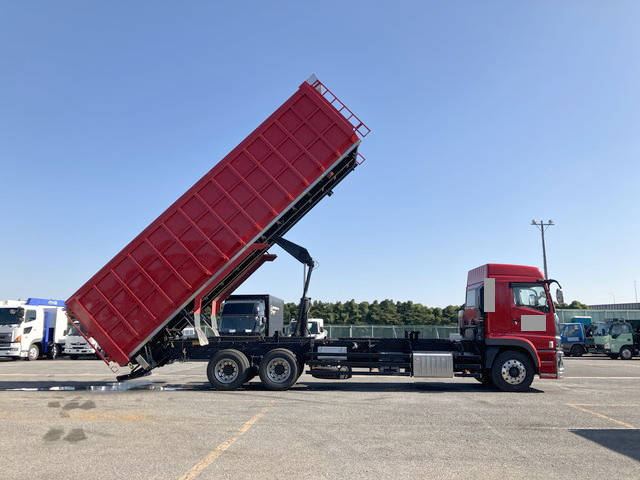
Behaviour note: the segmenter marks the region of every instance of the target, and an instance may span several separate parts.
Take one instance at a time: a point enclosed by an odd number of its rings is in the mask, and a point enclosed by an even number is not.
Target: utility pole
[[[548,274],[546,254],[545,236],[544,235],[545,229],[555,224],[553,222],[550,218],[546,223],[541,219],[539,223],[535,219],[531,221],[531,225],[538,227],[541,233],[542,245],[543,255],[544,271],[545,279],[548,279]]]
[[[634,280],[635,299],[635,302],[638,303],[638,297],[637,284],[637,280]]]

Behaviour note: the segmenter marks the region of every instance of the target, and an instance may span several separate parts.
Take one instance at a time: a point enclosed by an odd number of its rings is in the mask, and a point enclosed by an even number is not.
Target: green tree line
[[[374,324],[397,325],[416,325],[420,324],[437,325],[445,325],[457,323],[457,312],[462,306],[451,305],[444,308],[434,307],[429,307],[410,301],[403,302],[386,299],[381,301],[375,300],[371,302],[357,302],[353,299],[345,302],[329,302],[313,301],[309,314],[309,318],[323,318],[327,324]],[[285,324],[291,319],[297,317],[298,306],[294,303],[285,303]]]
[[[403,302],[386,299],[381,301],[375,300],[371,302],[364,301],[357,303],[354,299],[344,302],[329,302],[313,301],[309,314],[309,318],[323,318],[327,324],[356,324],[409,325],[448,325],[457,323],[457,312],[464,306],[456,305],[450,305],[444,308],[436,307],[430,307],[410,301]],[[297,304],[290,302],[285,304],[284,315],[285,323],[297,317],[298,308]],[[571,309],[588,309],[588,306],[574,299],[570,304],[559,304],[556,308]]]

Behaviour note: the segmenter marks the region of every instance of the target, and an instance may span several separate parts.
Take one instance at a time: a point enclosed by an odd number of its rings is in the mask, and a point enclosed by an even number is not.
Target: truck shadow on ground
[[[159,381],[151,381],[137,380],[124,382],[84,382],[62,381],[4,381],[0,382],[0,391],[84,391],[109,392],[140,391],[144,390],[157,391],[208,391],[215,392],[207,382],[170,383]],[[436,393],[463,392],[476,393],[491,393],[500,392],[496,388],[470,383],[424,382],[364,382],[329,381],[325,382],[299,382],[290,389],[294,391],[332,391],[355,392],[403,392]],[[251,392],[265,392],[269,391],[259,382],[251,382],[241,387],[240,391]],[[526,393],[544,393],[540,389],[530,388]]]
[[[368,392],[407,392],[430,393],[467,392],[480,393],[492,393],[499,392],[497,388],[484,386],[480,384],[466,383],[434,382],[360,382],[338,381],[328,381],[326,382],[301,382],[293,386],[291,390],[318,391]],[[244,390],[266,390],[261,384],[256,382],[244,386]],[[543,393],[543,391],[531,387],[526,393]]]
[[[636,461],[640,461],[640,429],[575,429],[570,432],[596,443],[608,449],[626,456]]]

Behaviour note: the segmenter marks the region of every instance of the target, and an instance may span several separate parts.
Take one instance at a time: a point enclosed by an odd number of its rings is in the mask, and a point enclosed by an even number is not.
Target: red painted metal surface
[[[139,348],[203,289],[211,290],[215,284],[222,282],[232,269],[253,250],[252,244],[276,220],[316,181],[368,133],[368,128],[319,81],[313,79],[302,84],[296,92],[266,120],[67,300],[67,308],[80,323],[108,354],[108,359],[124,365]]]

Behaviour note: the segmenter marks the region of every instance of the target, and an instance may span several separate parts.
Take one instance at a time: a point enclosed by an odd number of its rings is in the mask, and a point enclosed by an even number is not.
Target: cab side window
[[[514,305],[534,309],[543,312],[549,312],[549,308],[546,293],[543,285],[537,284],[512,283],[511,287]]]
[[[36,320],[36,311],[32,310],[27,310],[25,313],[25,322],[30,322]]]

